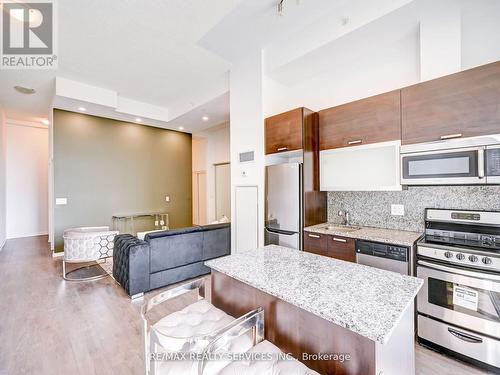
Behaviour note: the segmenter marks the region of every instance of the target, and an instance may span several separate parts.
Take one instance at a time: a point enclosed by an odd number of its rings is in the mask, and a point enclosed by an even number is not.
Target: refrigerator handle
[[[298,233],[296,232],[290,231],[278,229],[270,228],[268,228],[266,226],[265,231],[268,231],[266,232],[270,233],[285,235],[294,235]]]

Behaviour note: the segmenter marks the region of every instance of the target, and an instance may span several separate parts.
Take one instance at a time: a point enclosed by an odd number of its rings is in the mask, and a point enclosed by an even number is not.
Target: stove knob
[[[478,257],[474,255],[470,255],[468,258],[470,262],[474,263],[478,261]]]
[[[487,265],[493,264],[492,263],[492,259],[487,257],[483,257],[482,260],[483,263]]]
[[[451,258],[453,257],[453,253],[452,253],[448,251],[444,253],[445,257],[447,258]]]
[[[465,255],[461,253],[458,253],[456,256],[457,259],[461,261],[465,259]]]

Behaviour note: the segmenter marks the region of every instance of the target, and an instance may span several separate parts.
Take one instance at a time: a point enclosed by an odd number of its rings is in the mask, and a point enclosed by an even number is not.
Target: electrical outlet
[[[165,196],[165,201],[168,202],[170,202],[170,196],[168,195]]]
[[[400,204],[391,204],[391,215],[400,216],[404,216],[405,212],[405,210],[404,205]]]
[[[58,205],[67,205],[67,198],[56,198],[55,200],[55,204]]]

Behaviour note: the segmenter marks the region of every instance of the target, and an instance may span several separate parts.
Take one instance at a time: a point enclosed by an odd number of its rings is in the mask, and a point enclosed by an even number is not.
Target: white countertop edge
[[[415,299],[418,294],[423,286],[424,282],[422,279],[418,279],[420,280],[420,286],[415,292],[413,296],[408,302],[408,303],[394,323],[394,324],[387,334],[384,337],[382,341],[376,341],[383,345],[388,343],[389,342],[392,335],[396,328],[399,324],[409,308],[414,304],[415,304]]]

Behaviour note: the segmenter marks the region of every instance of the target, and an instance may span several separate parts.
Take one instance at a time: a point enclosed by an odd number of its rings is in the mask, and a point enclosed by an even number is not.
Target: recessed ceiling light
[[[203,121],[207,121],[210,119],[206,116],[203,116],[202,119]]]
[[[78,110],[84,112],[86,111],[86,108],[84,107],[78,107]]]
[[[143,121],[142,120],[141,118],[136,118],[135,121],[139,123]]]
[[[184,127],[183,126],[179,126],[178,129],[180,130],[184,130]]]
[[[36,90],[32,88],[29,88],[21,86],[14,86],[14,89],[19,92],[23,94],[29,94],[27,95],[33,94],[37,91]]]
[[[41,120],[42,124],[47,125],[49,125],[49,120],[47,119],[43,119]]]

